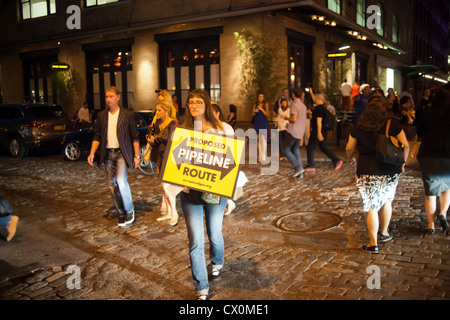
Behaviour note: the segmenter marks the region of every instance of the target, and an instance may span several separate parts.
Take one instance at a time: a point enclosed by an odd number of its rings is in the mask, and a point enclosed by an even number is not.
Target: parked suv
[[[61,106],[45,104],[0,104],[0,146],[8,149],[10,155],[15,158],[21,158],[26,157],[29,151],[36,148],[40,148],[44,146],[54,146],[57,148],[60,144],[63,137],[70,128],[70,122],[63,110]]]

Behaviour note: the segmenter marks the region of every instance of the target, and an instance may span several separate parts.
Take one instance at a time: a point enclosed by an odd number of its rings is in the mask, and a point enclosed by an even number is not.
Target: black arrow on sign
[[[192,165],[196,165],[203,168],[219,171],[221,174],[220,180],[224,179],[236,166],[234,161],[233,154],[230,147],[227,147],[226,156],[222,153],[218,152],[213,153],[210,151],[204,150],[200,148],[191,148],[187,142],[189,138],[186,138],[177,146],[173,150],[173,154],[178,170],[180,170],[182,162],[183,163]],[[215,157],[219,159],[219,162],[224,163],[225,159],[230,159],[232,160],[229,164],[227,169],[217,164],[211,164],[205,163],[201,161],[197,161],[197,157],[192,160],[190,160],[185,157],[179,155],[182,149],[189,151],[184,153],[186,155],[190,155],[192,151],[203,154],[203,158],[204,160],[206,155],[208,158]]]

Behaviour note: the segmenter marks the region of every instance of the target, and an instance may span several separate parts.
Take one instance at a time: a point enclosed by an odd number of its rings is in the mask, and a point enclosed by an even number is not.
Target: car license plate
[[[56,125],[53,127],[54,131],[63,131],[64,129],[64,125]]]

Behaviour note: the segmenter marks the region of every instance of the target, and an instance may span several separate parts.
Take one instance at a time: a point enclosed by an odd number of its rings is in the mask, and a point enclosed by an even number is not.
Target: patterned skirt
[[[394,199],[400,175],[400,174],[393,175],[395,176],[383,175],[378,176],[374,175],[362,175],[356,176],[356,184],[358,188],[362,198],[364,206],[364,212],[368,212],[372,206],[373,210],[379,211],[383,205],[387,202],[392,202]]]

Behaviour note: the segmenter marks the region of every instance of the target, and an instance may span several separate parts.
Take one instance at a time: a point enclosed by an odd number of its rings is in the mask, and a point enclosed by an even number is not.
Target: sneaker
[[[212,268],[211,279],[213,281],[217,281],[221,279],[221,269],[216,267],[214,267]]]
[[[385,242],[391,241],[393,239],[393,235],[392,231],[389,231],[389,235],[385,236],[386,235],[381,234],[379,238],[380,238],[380,241],[384,243]]]
[[[342,166],[343,162],[342,160],[339,160],[335,166],[334,169],[335,171],[339,170]]]
[[[135,218],[135,213],[134,209],[131,213],[127,213],[126,216],[125,220],[125,224],[128,225],[134,222]]]
[[[304,171],[309,172],[313,172],[317,170],[313,167],[306,166],[308,167],[305,167]]]
[[[291,176],[295,178],[298,177],[302,177],[303,175],[304,170],[302,169],[298,169],[300,170],[296,170],[296,172]]]
[[[8,237],[7,235],[6,241],[9,242],[14,236],[16,232],[19,218],[16,216],[11,216],[11,220],[7,228],[8,232]]]
[[[126,226],[126,219],[125,215],[120,215],[122,216],[119,216],[117,225],[120,227],[122,227]]]

